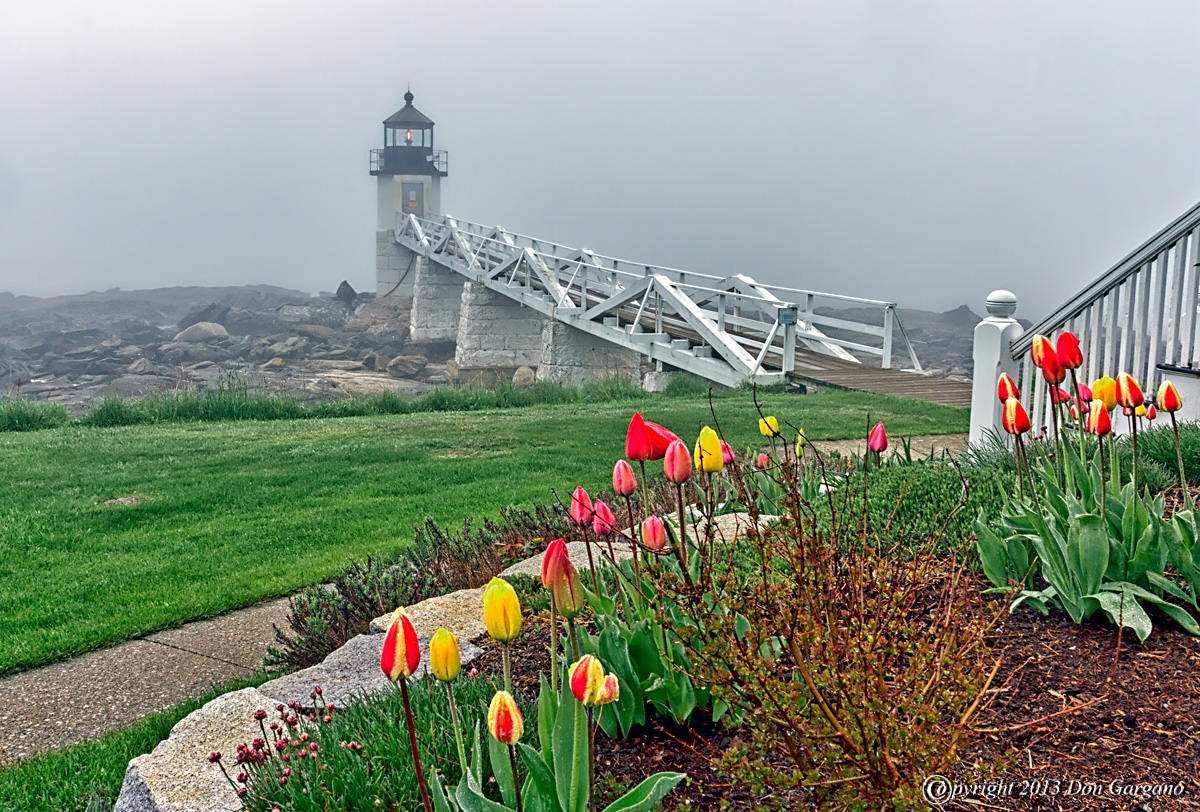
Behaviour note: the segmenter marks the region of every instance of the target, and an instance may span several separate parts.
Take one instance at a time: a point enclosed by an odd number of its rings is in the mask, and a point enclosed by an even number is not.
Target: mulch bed
[[[982,774],[1001,784],[989,795],[977,791],[967,800],[952,800],[941,808],[960,810],[1152,810],[1200,809],[1200,641],[1175,627],[1167,617],[1152,613],[1156,629],[1143,645],[1126,631],[1117,660],[1117,630],[1101,622],[1076,626],[1060,613],[1047,617],[1019,609],[991,645],[1005,660],[993,683],[990,703],[976,721],[979,731],[950,777],[954,782],[979,782]],[[664,801],[663,809],[726,809],[736,812],[771,808],[809,809],[801,793],[760,796],[735,783],[712,765],[735,741],[728,731],[705,720],[690,729],[655,719],[622,742],[597,734],[597,777],[606,793],[619,794],[656,771],[686,771],[690,777]],[[541,672],[549,670],[547,617],[526,617],[526,631],[511,645],[514,689],[535,701]],[[1183,784],[1181,795],[1139,797],[1120,793],[1121,788]],[[483,673],[501,671],[500,652],[493,644],[475,666]]]

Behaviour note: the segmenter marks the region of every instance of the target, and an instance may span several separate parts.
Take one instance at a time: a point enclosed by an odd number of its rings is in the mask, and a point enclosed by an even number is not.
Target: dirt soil
[[[1144,645],[1125,632],[1118,661],[1116,629],[1098,622],[1077,626],[1060,613],[1046,618],[1031,611],[1018,611],[991,644],[1005,659],[989,693],[991,701],[976,723],[979,731],[948,778],[966,794],[939,807],[956,810],[1127,810],[1141,812],[1200,809],[1200,641],[1175,627],[1167,617],[1152,614],[1156,628]],[[611,797],[662,770],[686,771],[690,778],[664,801],[662,809],[810,809],[799,793],[760,795],[736,784],[713,765],[735,741],[729,731],[704,719],[691,728],[656,720],[621,742],[597,734],[597,773],[600,788]],[[536,700],[540,672],[549,668],[547,617],[526,618],[526,631],[512,645],[514,687],[528,698]],[[475,665],[482,673],[501,669],[500,650],[492,647]],[[967,791],[966,785],[986,781],[994,786]]]

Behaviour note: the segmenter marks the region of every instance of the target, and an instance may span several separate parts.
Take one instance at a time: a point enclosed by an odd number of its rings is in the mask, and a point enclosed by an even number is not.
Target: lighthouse
[[[413,256],[395,241],[394,236],[398,215],[413,215],[419,219],[428,220],[440,214],[440,180],[447,175],[447,153],[434,147],[434,122],[413,105],[414,97],[410,89],[404,96],[405,106],[384,120],[384,147],[371,150],[370,173],[377,181],[377,293],[381,296],[392,294],[411,295],[413,280]]]

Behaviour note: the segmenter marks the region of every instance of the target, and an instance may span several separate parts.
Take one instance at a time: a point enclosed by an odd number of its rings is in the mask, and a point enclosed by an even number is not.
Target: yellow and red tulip
[[[586,706],[594,706],[598,705],[605,681],[605,673],[602,665],[598,659],[592,655],[586,654],[570,667],[568,682],[570,689],[577,700]]]
[[[421,654],[415,630],[411,621],[402,610],[397,609],[393,616],[386,633],[381,654],[380,664],[382,672],[393,682],[410,677],[418,669]]]
[[[634,461],[643,461],[651,459],[652,449],[651,441],[645,422],[639,413],[635,412],[627,430],[626,447],[625,453],[627,458]]]
[[[1020,435],[1031,430],[1031,422],[1025,409],[1018,399],[1010,398],[1005,403],[1002,418],[1002,425],[1006,432],[1013,435]]]
[[[663,459],[665,477],[669,481],[678,485],[688,481],[692,474],[692,457],[685,445],[679,440],[675,440],[669,446]]]
[[[592,523],[593,517],[593,506],[589,496],[583,487],[579,486],[575,490],[572,497],[569,513],[574,524],[580,527],[585,527]]]
[[[708,426],[704,426],[701,431],[694,447],[694,460],[696,470],[706,473],[716,473],[722,470],[724,465],[720,439],[714,430]]]
[[[649,461],[657,461],[663,459],[671,443],[680,439],[677,435],[660,425],[646,420],[645,425],[651,446]]]
[[[490,733],[500,744],[514,745],[521,739],[524,729],[523,716],[513,696],[507,691],[501,690],[496,693],[489,706],[487,717],[487,722]]]
[[[759,423],[760,433],[764,436],[769,438],[779,435],[779,425],[776,417],[771,416],[760,418]]]
[[[1087,430],[1097,437],[1103,437],[1109,435],[1112,431],[1111,419],[1108,411],[1104,406],[1103,402],[1099,400],[1094,400],[1091,405],[1087,423]]]
[[[643,545],[656,552],[665,549],[667,541],[666,529],[662,519],[658,516],[650,516],[641,523],[641,538]]]
[[[1056,348],[1056,359],[1059,367],[1066,370],[1077,369],[1083,364],[1083,358],[1078,338],[1070,332],[1064,332],[1059,336]]]
[[[552,541],[544,552],[541,573],[541,580],[545,588],[553,590],[555,569],[559,558],[565,558],[568,554],[564,539],[560,538]]]
[[[637,486],[637,482],[632,467],[624,460],[618,460],[614,466],[613,475],[613,487],[616,494],[623,497],[630,497],[636,492]]]
[[[556,559],[551,576],[551,589],[553,593],[555,605],[558,611],[565,619],[570,620],[578,616],[585,606],[585,598],[578,571],[563,550],[564,554]]]
[[[998,398],[1002,403],[1011,398],[1019,398],[1019,390],[1012,378],[1006,373],[1002,373],[998,379],[997,390]]]
[[[870,430],[868,441],[868,448],[874,453],[879,454],[886,450],[888,446],[888,440],[883,422],[879,422]]]
[[[1182,400],[1178,391],[1174,384],[1168,380],[1164,380],[1160,386],[1158,391],[1157,398],[1158,408],[1165,412],[1173,413],[1182,408]]]
[[[1126,373],[1120,373],[1117,378],[1116,385],[1116,400],[1121,406],[1128,409],[1134,409],[1143,403],[1144,399],[1142,391],[1134,378]]]
[[[1157,412],[1156,408],[1154,404],[1150,404],[1146,409],[1145,416],[1148,421],[1153,421],[1157,416]]]
[[[1112,378],[1108,376],[1103,376],[1092,383],[1092,391],[1093,401],[1098,401],[1102,402],[1106,410],[1111,411],[1117,404],[1117,396],[1116,381]]]
[[[430,669],[434,677],[443,682],[452,682],[458,677],[461,669],[461,658],[457,638],[452,632],[443,628],[436,631],[429,643],[429,661]]]
[[[495,576],[489,583],[483,594],[483,611],[485,625],[490,636],[499,642],[506,643],[510,642],[518,636],[522,623],[522,616],[519,601],[513,588],[507,581]]]
[[[607,535],[615,531],[616,527],[616,520],[610,508],[604,501],[597,499],[594,504],[593,509],[593,522],[592,527],[594,532],[599,535]]]
[[[605,677],[599,696],[598,704],[602,705],[610,703],[618,699],[620,694],[619,687],[619,681],[615,674],[608,673]]]
[[[1045,336],[1039,334],[1034,337],[1031,344],[1031,357],[1036,367],[1042,368],[1046,358],[1056,355],[1056,349],[1049,339]]]

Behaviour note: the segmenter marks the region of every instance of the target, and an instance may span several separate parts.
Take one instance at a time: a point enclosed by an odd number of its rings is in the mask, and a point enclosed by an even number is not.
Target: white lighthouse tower
[[[421,219],[429,219],[440,213],[440,180],[447,175],[447,155],[445,151],[434,149],[433,132],[434,122],[413,106],[414,95],[409,91],[404,94],[405,106],[384,121],[384,148],[371,150],[370,174],[377,178],[377,295],[411,296],[415,277],[411,253],[395,242],[394,233],[398,214],[412,214]]]

